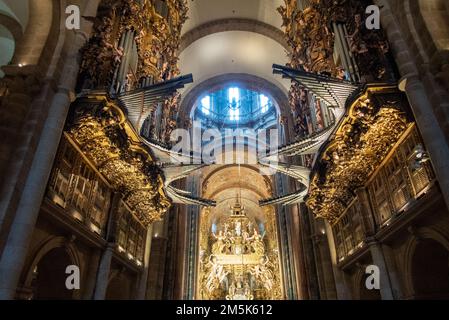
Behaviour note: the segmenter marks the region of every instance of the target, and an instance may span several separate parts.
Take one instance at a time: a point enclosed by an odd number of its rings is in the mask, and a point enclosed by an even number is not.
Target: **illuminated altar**
[[[276,252],[269,252],[267,244],[266,233],[247,216],[244,208],[237,199],[236,203],[231,209],[231,214],[210,233],[209,240],[209,249],[200,253],[202,276],[200,282],[200,293],[202,299],[251,300],[260,299],[279,299],[281,294],[277,256]]]

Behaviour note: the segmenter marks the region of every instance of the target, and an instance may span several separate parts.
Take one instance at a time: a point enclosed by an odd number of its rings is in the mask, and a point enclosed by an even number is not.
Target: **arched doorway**
[[[32,283],[33,293],[33,298],[36,300],[69,300],[73,299],[73,291],[66,288],[66,280],[68,275],[65,273],[67,267],[74,264],[65,248],[59,247],[52,250],[45,254],[33,270],[33,275],[34,275]]]
[[[370,290],[366,287],[366,282],[367,278],[371,275],[365,273],[362,277],[360,284],[359,295],[360,300],[381,300],[380,290],[378,290],[374,289]]]
[[[449,252],[443,245],[436,241],[431,239],[426,239],[417,243],[412,260],[412,274],[411,274],[414,291],[414,295],[415,299],[449,299]]]
[[[132,299],[131,294],[131,290],[132,282],[128,274],[121,271],[114,271],[115,275],[113,275],[109,282],[106,295],[106,300],[127,300]]]

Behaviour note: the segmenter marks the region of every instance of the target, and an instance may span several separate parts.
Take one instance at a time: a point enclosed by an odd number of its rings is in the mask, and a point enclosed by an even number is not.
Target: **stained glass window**
[[[260,97],[260,101],[261,111],[262,113],[266,113],[268,111],[269,107],[269,98],[263,94],[262,94],[258,97]]]
[[[204,114],[209,115],[210,113],[211,105],[211,101],[210,96],[205,96],[201,101],[201,105],[202,111]]]
[[[239,102],[240,98],[240,93],[239,88],[229,88],[229,93],[230,115],[230,120],[234,121],[238,121],[240,118],[240,106]]]

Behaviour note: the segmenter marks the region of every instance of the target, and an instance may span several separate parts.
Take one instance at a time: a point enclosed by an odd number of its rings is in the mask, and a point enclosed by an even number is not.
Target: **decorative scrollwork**
[[[275,230],[268,226],[263,234],[259,231],[259,226],[246,216],[245,210],[238,201],[232,209],[232,214],[220,224],[218,233],[211,233],[207,230],[202,230],[202,241],[207,242],[200,246],[208,250],[200,252],[200,291],[201,299],[253,300],[254,299],[281,299],[282,292],[277,250],[270,246],[273,239],[265,236],[267,231],[275,238]]]
[[[158,170],[154,164],[149,153],[140,147],[137,137],[130,137],[131,128],[120,109],[105,97],[80,98],[73,107],[73,111],[68,123],[67,132],[71,138],[75,141],[85,156],[89,158],[99,171],[110,183],[114,189],[126,195],[125,200],[143,223],[148,224],[161,219],[171,205],[163,190],[163,182]]]
[[[325,151],[320,155],[316,171],[311,183],[307,204],[316,217],[325,218],[332,221],[338,218],[348,206],[354,197],[356,189],[364,185],[370,176],[383,161],[391,149],[399,140],[411,123],[401,102],[403,99],[394,88],[377,88],[371,88],[354,102],[350,110],[349,115],[341,125]]]

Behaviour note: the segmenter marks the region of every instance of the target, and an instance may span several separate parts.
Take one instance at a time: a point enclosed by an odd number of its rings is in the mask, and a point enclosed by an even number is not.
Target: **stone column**
[[[347,300],[351,299],[351,292],[347,285],[344,271],[337,267],[337,263],[338,265],[337,256],[335,242],[333,235],[332,229],[329,223],[325,221],[326,232],[329,245],[330,252],[332,264],[332,268],[334,275],[335,283],[335,287],[337,295],[337,300]]]
[[[313,238],[312,240],[313,232],[313,221],[314,217],[305,204],[306,203],[301,203],[299,207],[300,217],[301,240],[303,249],[303,253],[302,258],[304,262],[304,273],[305,279],[307,286],[307,298],[311,300],[318,299],[319,297],[319,287],[317,273],[317,266],[315,263],[315,256]]]
[[[91,300],[93,297],[95,289],[95,285],[96,281],[97,273],[99,267],[100,257],[100,250],[94,250],[90,258],[86,276],[85,277],[85,281],[84,285],[82,284],[83,293],[82,295],[82,299],[85,300]]]
[[[157,221],[152,224],[152,238],[150,258],[149,263],[148,284],[146,292],[146,296],[150,300],[161,300],[163,297],[163,291],[165,274],[166,268],[165,269],[166,261],[167,242],[168,227],[169,213],[167,213],[162,221]]]
[[[433,110],[423,84],[417,77],[410,77],[405,80],[405,91],[415,115],[416,120],[426,147],[430,154],[432,162],[446,205],[449,207],[449,145],[441,128],[438,124],[438,120]]]
[[[76,37],[67,48],[73,55],[68,56],[61,74],[66,75],[61,80],[61,84],[51,103],[49,114],[45,122],[33,161],[22,192],[5,244],[0,261],[0,300],[13,299],[27,253],[33,230],[37,220],[40,208],[57,150],[70,104],[71,91],[75,86],[78,69],[78,52],[87,38],[81,33],[77,33]],[[95,8],[99,1],[95,0],[91,3]],[[85,29],[89,30],[91,26],[85,25]]]
[[[288,245],[287,246],[286,251],[288,251],[288,259],[286,259],[287,269],[289,273],[289,282],[292,288],[290,293],[291,295],[290,299],[298,299],[297,284],[298,279],[296,273],[295,252],[297,249],[295,245],[294,238],[294,224],[292,220],[292,208],[286,207],[284,212],[285,218],[287,237],[286,235]],[[287,182],[284,183],[287,184]]]
[[[359,202],[362,227],[365,237],[367,241],[374,265],[378,266],[380,273],[380,293],[383,300],[390,300],[394,299],[388,269],[385,261],[381,244],[374,240],[375,228],[374,215],[371,207],[367,190],[363,187],[356,190],[356,192]]]
[[[0,260],[0,300],[13,299],[31,239],[40,208],[41,203],[45,193],[45,186],[48,180],[57,150],[62,130],[70,101],[67,91],[63,91],[56,94],[51,107],[49,116],[46,121],[38,147],[25,185],[22,194],[16,214],[12,223],[4,250]]]
[[[107,289],[109,281],[111,263],[116,244],[114,243],[108,243],[107,247],[102,256],[101,259],[97,275],[96,287],[95,288],[94,300],[105,300],[106,296]]]
[[[186,275],[185,270],[185,259],[187,256],[187,208],[185,205],[183,208],[179,207],[174,209],[176,210],[178,209],[176,221],[177,226],[176,229],[176,233],[173,250],[171,253],[173,257],[174,268],[173,287],[173,292],[172,299],[181,300],[184,298],[185,288],[185,279]]]
[[[359,202],[360,208],[360,220],[362,227],[363,232],[365,237],[369,237],[375,235],[375,220],[373,211],[372,211],[367,190],[363,186],[355,191]]]
[[[111,194],[111,205],[109,209],[108,217],[108,221],[106,229],[106,239],[108,242],[104,251],[101,257],[100,263],[96,277],[96,282],[94,294],[94,300],[105,300],[111,272],[111,264],[113,255],[117,245],[116,240],[117,225],[120,218],[118,214],[118,210],[122,196],[119,192],[115,192]]]
[[[315,227],[313,239],[316,247],[316,252],[315,257],[316,261],[317,271],[320,286],[320,299],[326,299],[328,300],[337,298],[337,293],[335,287],[335,280],[333,276],[332,267],[332,263],[327,240],[326,233],[325,221],[323,219],[315,220]]]
[[[447,206],[449,206],[449,160],[449,147],[443,131],[438,124],[439,123],[429,97],[421,80],[419,71],[414,59],[410,53],[410,49],[407,44],[396,18],[391,10],[389,1],[385,0],[375,0],[375,3],[381,7],[381,20],[383,28],[385,29],[391,46],[394,53],[396,62],[403,79],[400,88],[405,91],[414,114],[425,144],[430,154],[437,178],[440,184],[442,193]]]
[[[150,262],[151,249],[153,234],[153,227],[154,226],[150,225],[147,230],[145,250],[144,260],[143,263],[143,270],[141,274],[139,282],[139,286],[137,296],[137,300],[144,300],[146,295],[148,283],[149,264]]]
[[[385,245],[382,245],[382,249],[384,256],[385,262],[388,270],[393,297],[395,299],[401,299],[403,295],[400,282],[398,271],[395,260],[395,254],[392,248],[387,245],[383,244]]]
[[[16,140],[15,138],[19,133],[19,129],[24,121],[29,111],[29,107],[31,103],[33,95],[36,90],[30,90],[30,87],[39,88],[38,82],[34,74],[36,69],[30,66],[21,68],[17,67],[9,66],[8,67],[4,67],[6,74],[5,78],[1,80],[7,84],[10,94],[4,98],[2,109],[2,117],[0,120],[0,132],[3,137],[8,137],[8,139]],[[12,143],[15,141],[4,141],[0,146],[0,169],[5,169],[3,166],[10,157],[12,148],[17,147]]]
[[[24,125],[30,112],[32,104],[33,96],[36,98],[36,91],[41,90],[43,96],[47,93],[40,85],[35,77],[35,67],[29,66],[21,68],[9,66],[4,68],[7,75],[3,80],[8,83],[10,94],[5,98],[1,107],[0,128],[0,135],[3,140],[0,146],[0,175],[4,178],[0,183],[0,191],[2,195],[0,199],[0,229],[6,219],[10,204],[16,182],[17,176],[20,169],[20,162],[14,156],[19,148],[25,149],[26,145],[23,140],[24,133],[20,130]]]
[[[393,300],[394,298],[392,289],[389,275],[384,256],[381,244],[377,242],[373,241],[374,242],[369,243],[369,247],[373,262],[373,264],[379,268],[380,274],[380,293],[382,300]]]
[[[298,292],[297,297],[300,300],[304,300],[308,298],[308,293],[306,272],[305,268],[304,259],[304,246],[301,240],[301,236],[303,231],[301,229],[301,219],[299,209],[299,205],[295,205],[297,206],[292,207],[292,217],[293,239],[295,248],[294,253],[295,268],[297,291]]]

